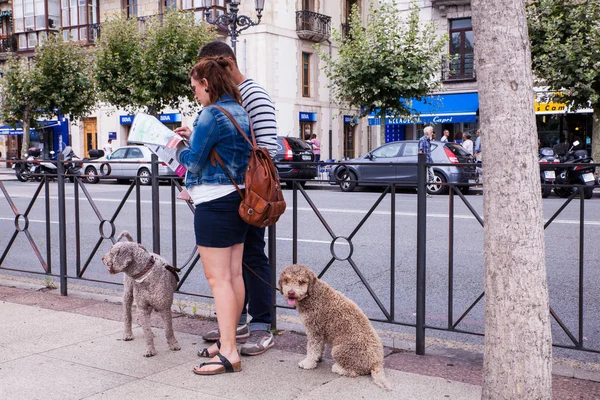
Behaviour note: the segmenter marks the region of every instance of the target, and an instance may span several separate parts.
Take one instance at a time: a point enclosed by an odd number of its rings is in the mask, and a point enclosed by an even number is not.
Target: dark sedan
[[[338,166],[331,169],[329,179],[331,185],[339,185],[342,191],[347,192],[353,191],[357,186],[384,186],[390,183],[395,183],[399,186],[415,187],[417,183],[417,170],[418,140],[407,140],[387,143],[361,157],[349,160],[348,163],[360,163],[356,165]],[[437,141],[431,141],[432,162],[450,164],[442,166],[434,166],[435,181],[426,187],[429,194],[442,194],[448,192],[448,187],[441,184],[446,182],[461,185],[460,188],[465,194],[469,189],[468,183],[477,179],[477,174],[475,166],[462,167],[451,165],[462,163],[474,163],[473,157],[459,145],[452,143],[445,143]],[[388,165],[391,163],[401,163],[409,165]]]
[[[292,137],[285,137],[279,136],[277,139],[277,152],[275,157],[276,167],[281,181],[285,183],[289,186],[293,180],[297,180],[303,187],[307,180],[311,180],[317,176],[317,166],[308,164],[314,161],[314,154],[310,145],[298,138]],[[285,162],[301,162],[292,164]],[[300,163],[305,162],[306,164]]]

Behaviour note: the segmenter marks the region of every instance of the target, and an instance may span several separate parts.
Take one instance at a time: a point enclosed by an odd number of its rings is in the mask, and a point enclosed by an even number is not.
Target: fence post
[[[274,288],[278,287],[277,286],[277,281],[276,258],[276,223],[268,227],[268,256],[271,272],[271,283]],[[276,308],[277,290],[272,288],[273,292],[271,310],[272,321],[271,326],[272,329],[277,329],[277,310]]]
[[[159,162],[156,154],[152,153],[151,158],[151,182],[152,204],[152,217],[153,239],[153,252],[160,255],[160,211],[159,192],[158,169]]]
[[[417,269],[416,302],[416,353],[419,355],[425,355],[425,307],[426,297],[425,293],[426,285],[426,208],[427,194],[426,190],[427,170],[426,162],[427,158],[427,154],[418,154],[417,189],[417,253]]]
[[[65,175],[64,156],[62,153],[58,155],[57,168],[58,207],[59,237],[59,252],[60,274],[60,292],[62,296],[67,296],[67,259],[66,236],[66,230],[65,183]]]

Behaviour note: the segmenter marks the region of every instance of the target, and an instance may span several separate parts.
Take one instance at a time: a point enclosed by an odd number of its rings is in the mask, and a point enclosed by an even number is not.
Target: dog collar
[[[150,259],[141,272],[131,277],[135,280],[137,280],[144,276],[153,266],[155,262],[155,260],[154,256],[151,256]]]

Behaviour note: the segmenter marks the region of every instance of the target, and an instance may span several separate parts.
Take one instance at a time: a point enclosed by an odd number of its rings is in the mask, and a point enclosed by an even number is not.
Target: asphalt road
[[[297,208],[293,208],[293,191],[285,190],[288,209],[277,225],[277,273],[293,262],[303,263],[319,273],[331,263],[322,278],[358,303],[370,318],[382,319],[386,317],[379,305],[391,313],[391,270],[394,265],[394,319],[405,324],[415,324],[416,274],[416,224],[417,196],[410,190],[396,192],[395,213],[395,243],[391,244],[391,196],[386,194],[366,219],[367,213],[383,194],[378,190],[362,190],[347,194],[326,185],[308,184],[305,196],[298,191]],[[79,214],[76,218],[72,184],[67,187],[67,234],[69,275],[76,276],[76,264],[86,268],[83,277],[87,279],[120,282],[122,277],[109,276],[100,258],[110,247],[110,240],[100,241],[100,221],[114,218],[116,234],[125,229],[135,234],[136,219],[135,192],[120,206],[129,185],[106,183],[84,186],[90,193],[91,203],[80,193]],[[579,224],[580,201],[575,198],[546,230],[546,251],[551,307],[576,338],[578,336]],[[453,250],[453,324],[483,292],[483,228],[465,205],[456,196]],[[427,199],[427,325],[442,328],[448,326],[449,244],[448,199],[445,195]],[[583,334],[586,347],[600,349],[600,267],[600,246],[596,245],[600,234],[600,195],[596,193],[593,199],[585,201],[583,276],[584,296],[582,302],[584,317]],[[161,254],[169,260],[173,260],[172,232],[176,237],[176,264],[181,265],[195,252],[192,214],[184,202],[176,200],[173,217],[168,184],[160,187],[160,212]],[[56,183],[50,183],[50,244],[46,240],[46,213],[43,189],[29,211],[29,232],[45,259],[49,247],[54,273],[58,273],[58,221]],[[2,262],[2,267],[44,272],[25,235],[20,232]],[[20,213],[25,213],[39,184],[6,180],[2,183]],[[14,215],[4,195],[0,194],[0,258],[14,234]],[[149,187],[142,187],[141,195],[142,244],[152,250],[151,192]],[[468,331],[483,332],[484,298],[468,312],[457,328]],[[185,292],[211,295],[201,270],[201,265],[197,265],[181,289]],[[480,337],[428,330],[428,336],[471,343],[483,343]],[[566,201],[554,196],[543,200],[545,219],[550,218]],[[591,353],[569,352],[555,349],[555,353],[598,363],[598,355]],[[484,196],[473,194],[466,197],[474,210],[482,215]],[[569,345],[569,338],[553,321],[554,342]],[[294,228],[292,219],[297,218],[297,259],[293,258]],[[384,329],[414,333],[414,328],[386,325]],[[79,225],[80,244],[78,257],[75,239]],[[343,260],[333,260],[331,249],[333,238],[338,238],[333,245],[334,253]],[[372,291],[361,281],[358,270]],[[91,281],[90,285],[106,285]]]

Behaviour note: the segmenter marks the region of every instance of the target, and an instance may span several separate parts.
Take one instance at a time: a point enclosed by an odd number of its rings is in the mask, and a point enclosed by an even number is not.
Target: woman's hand
[[[189,140],[192,132],[190,128],[186,126],[181,126],[183,127],[176,128],[174,131],[174,132],[182,137],[187,140]]]

